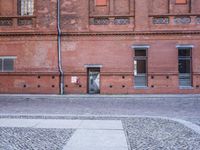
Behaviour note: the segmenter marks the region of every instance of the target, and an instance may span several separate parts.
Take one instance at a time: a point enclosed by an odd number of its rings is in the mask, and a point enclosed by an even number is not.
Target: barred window
[[[14,70],[14,59],[16,58],[10,57],[0,57],[0,72],[9,72]]]
[[[29,16],[33,15],[34,11],[34,0],[18,0],[18,15],[23,16]]]

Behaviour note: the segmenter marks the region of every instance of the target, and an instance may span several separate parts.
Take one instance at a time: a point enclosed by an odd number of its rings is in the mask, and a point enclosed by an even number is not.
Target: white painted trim
[[[96,64],[85,64],[84,67],[87,68],[102,68],[103,66],[104,65]]]
[[[132,45],[132,47],[131,45],[132,49],[149,49],[151,47],[148,45]]]
[[[175,46],[177,47],[175,48],[194,48],[194,45],[188,44],[180,44]]]
[[[16,59],[18,57],[14,56],[0,56],[0,59]]]

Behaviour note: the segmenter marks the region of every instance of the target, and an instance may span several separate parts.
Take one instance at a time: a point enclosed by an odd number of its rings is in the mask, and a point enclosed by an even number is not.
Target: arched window
[[[23,16],[29,16],[33,15],[34,11],[34,0],[18,0],[18,15]]]

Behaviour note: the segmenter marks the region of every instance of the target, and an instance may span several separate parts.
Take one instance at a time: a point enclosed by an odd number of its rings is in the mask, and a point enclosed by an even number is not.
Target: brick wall
[[[147,93],[200,93],[200,58],[199,60],[200,52],[200,40],[199,36],[200,26],[200,2],[197,0],[192,0],[184,5],[177,5],[174,0],[108,0],[107,4],[102,6],[96,6],[93,0],[61,0],[61,25],[62,35],[61,39],[62,59],[62,66],[65,74],[64,87],[65,94],[82,94],[87,93],[88,84],[87,69],[84,65],[89,64],[98,64],[102,65],[100,72],[100,90],[101,94],[124,94]],[[0,72],[0,93],[46,93],[59,94],[59,80],[57,42],[57,0],[35,0],[35,11],[33,16],[22,17],[17,15],[17,8],[15,0],[0,0],[0,57],[5,56],[15,56],[14,72]],[[179,89],[178,66],[178,51],[175,46],[178,44],[193,44],[192,57],[193,87],[188,90]],[[133,62],[134,58],[134,52],[131,45],[146,44],[150,46],[148,50],[148,87],[145,89],[138,89],[134,88]],[[75,84],[71,82],[71,76],[77,76],[79,79],[79,84]],[[18,25],[18,19],[24,19],[25,23]],[[26,23],[26,19],[31,22]]]

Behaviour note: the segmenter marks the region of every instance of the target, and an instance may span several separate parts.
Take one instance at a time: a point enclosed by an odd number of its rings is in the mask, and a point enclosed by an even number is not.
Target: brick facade
[[[105,6],[105,1],[97,0],[100,5],[96,5],[95,0],[60,0],[61,47],[62,69],[64,73],[64,94],[86,94],[88,91],[88,69],[87,65],[100,65],[100,94],[133,94],[142,93],[146,94],[155,93],[200,93],[200,0],[189,0],[184,4],[179,4],[174,0],[107,0]],[[57,16],[57,6],[58,0],[34,0],[34,15],[22,16],[17,14],[18,7],[17,0],[0,0],[0,57],[14,57],[14,71],[0,71],[0,93],[42,93],[59,94],[60,88],[60,73],[58,65],[58,43]],[[181,88],[179,82],[179,66],[177,45],[192,45],[191,68],[191,87]],[[134,63],[135,51],[133,45],[148,45],[147,54],[147,71],[146,75],[147,79],[147,86],[142,88],[135,87]],[[72,83],[72,77],[77,77],[78,83]]]

